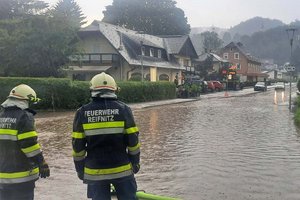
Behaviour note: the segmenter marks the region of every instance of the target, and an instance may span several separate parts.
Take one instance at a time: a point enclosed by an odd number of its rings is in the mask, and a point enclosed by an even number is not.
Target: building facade
[[[112,76],[117,80],[125,81],[128,80],[167,81],[174,81],[175,77],[179,77],[179,83],[182,83],[181,79],[186,70],[192,68],[191,62],[197,55],[189,36],[179,36],[159,37],[142,33],[106,23],[98,21],[94,21],[91,25],[81,29],[78,34],[81,40],[79,45],[81,50],[80,54],[71,56],[67,71],[69,78],[80,80],[88,80],[96,74],[104,71]]]
[[[224,59],[228,60],[231,64],[237,67],[237,74],[242,82],[248,81],[252,81],[254,82],[259,81],[263,81],[269,76],[265,73],[262,73],[262,68],[261,70],[262,63],[256,58],[247,53],[246,52],[243,45],[241,43],[237,43],[231,42],[223,48],[218,52],[218,55]]]

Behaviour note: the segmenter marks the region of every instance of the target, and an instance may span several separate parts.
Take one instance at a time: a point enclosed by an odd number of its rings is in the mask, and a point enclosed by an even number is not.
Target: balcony
[[[70,61],[69,65],[84,66],[103,66],[107,65],[112,66],[119,66],[120,62],[120,57],[118,54],[96,53],[88,53],[86,54],[79,54],[73,55],[69,57]]]

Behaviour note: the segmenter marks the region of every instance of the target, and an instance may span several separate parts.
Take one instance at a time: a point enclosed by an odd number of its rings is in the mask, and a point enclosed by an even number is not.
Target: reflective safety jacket
[[[40,146],[37,141],[37,133],[35,130],[33,115],[35,111],[23,110],[15,106],[11,107],[1,108],[0,113],[0,186],[6,186],[11,184],[26,183],[26,182],[31,183],[37,180],[39,176],[39,164],[43,161],[43,157]]]
[[[127,105],[116,99],[98,98],[94,98],[92,102],[81,107],[76,113],[73,126],[72,140],[73,150],[73,157],[77,173],[84,173],[84,182],[90,182],[115,179],[126,177],[133,175],[132,166],[140,163],[140,144],[138,139],[139,131],[135,123],[131,110]]]

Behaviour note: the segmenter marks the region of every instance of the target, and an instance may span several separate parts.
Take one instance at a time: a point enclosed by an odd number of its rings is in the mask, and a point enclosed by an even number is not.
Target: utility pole
[[[291,27],[287,29],[286,28],[287,35],[288,33],[288,38],[290,42],[291,49],[290,54],[290,59],[289,70],[287,70],[289,74],[290,78],[289,89],[289,109],[291,112],[291,81],[292,71],[294,71],[292,66],[292,51],[293,45],[294,35],[297,30],[296,28]]]

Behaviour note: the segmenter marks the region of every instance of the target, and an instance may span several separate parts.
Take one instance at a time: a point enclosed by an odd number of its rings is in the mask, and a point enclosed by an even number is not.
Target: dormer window
[[[154,49],[152,48],[150,48],[150,57],[154,57]]]
[[[158,50],[158,58],[161,58],[161,50]]]

